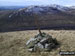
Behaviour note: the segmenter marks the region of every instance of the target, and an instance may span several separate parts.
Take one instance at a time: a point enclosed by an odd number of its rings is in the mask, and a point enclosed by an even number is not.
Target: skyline
[[[0,0],[0,6],[23,6],[36,5],[47,5],[54,4],[66,6],[75,6],[75,1],[73,0]]]

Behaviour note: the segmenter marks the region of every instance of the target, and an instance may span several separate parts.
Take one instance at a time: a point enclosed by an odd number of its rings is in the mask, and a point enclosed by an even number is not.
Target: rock
[[[40,43],[38,43],[37,46],[42,49],[44,49],[44,46]]]
[[[48,43],[50,44],[45,44],[45,48],[50,50],[51,49],[56,45],[53,43]]]
[[[35,41],[37,39],[32,38],[31,39],[27,41],[26,45],[28,45],[31,41]]]
[[[36,40],[38,39],[35,38],[30,38],[32,39],[28,40],[26,44],[28,48],[30,48],[34,47],[37,42]]]
[[[30,52],[34,52],[34,48],[31,48],[27,50]]]
[[[45,48],[48,48],[49,44],[45,44]]]
[[[40,42],[42,43],[47,41],[49,39],[47,38],[43,38]]]

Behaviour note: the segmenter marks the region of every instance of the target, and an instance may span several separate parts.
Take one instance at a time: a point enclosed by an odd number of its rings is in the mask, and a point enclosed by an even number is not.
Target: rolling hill
[[[37,29],[36,22],[35,24],[36,21],[34,20],[37,20],[39,25],[41,29],[75,29],[75,9],[72,7],[66,7],[58,5],[53,4],[55,5],[43,6],[30,6],[23,8],[21,8],[17,10],[0,10],[0,32],[12,31],[19,30],[26,30]]]

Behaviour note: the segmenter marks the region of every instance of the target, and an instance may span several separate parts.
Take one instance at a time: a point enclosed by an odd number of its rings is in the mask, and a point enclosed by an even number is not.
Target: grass
[[[38,31],[36,30],[29,30],[25,31],[21,31],[11,32],[0,33],[0,56],[62,56],[60,55],[59,54],[60,49],[62,51],[75,51],[75,30],[42,30],[42,32],[48,33],[50,35],[54,38],[55,38],[60,42],[61,46],[59,48],[55,49],[50,52],[38,52],[32,53],[27,51],[25,43],[27,42],[27,40],[33,37],[38,34]]]

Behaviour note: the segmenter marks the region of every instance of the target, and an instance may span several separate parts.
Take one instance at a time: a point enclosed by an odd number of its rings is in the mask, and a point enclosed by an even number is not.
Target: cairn
[[[53,49],[54,47],[55,49],[58,44],[57,40],[55,38],[51,38],[53,37],[45,33],[44,34],[43,32],[41,37],[40,34],[36,35],[35,37],[28,40],[26,44],[28,51],[32,52],[36,52],[37,50],[44,51],[49,51]]]

